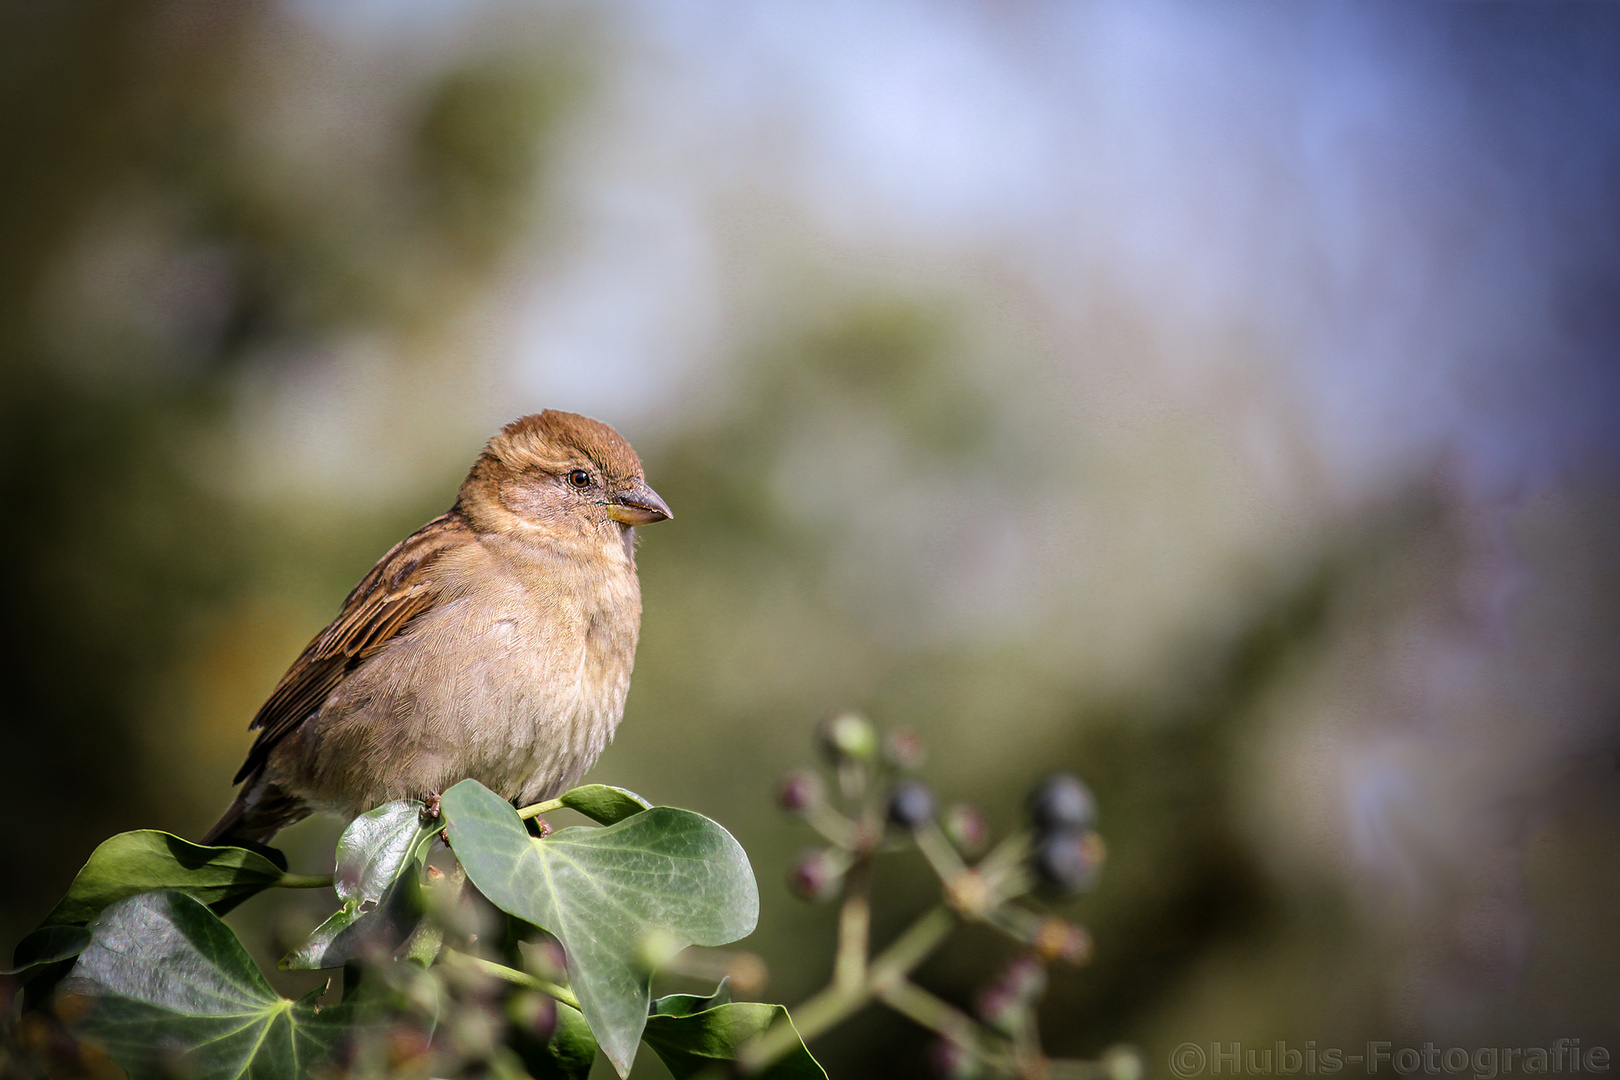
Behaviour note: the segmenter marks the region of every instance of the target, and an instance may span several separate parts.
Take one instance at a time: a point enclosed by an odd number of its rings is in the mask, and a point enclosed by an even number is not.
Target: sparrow
[[[570,788],[597,759],[622,718],[638,638],[641,606],[635,559],[635,529],[673,516],[664,501],[648,486],[636,451],[610,426],[577,414],[549,410],[515,420],[490,439],[465,479],[454,505],[388,551],[347,597],[337,617],[304,648],[250,723],[259,733],[233,783],[242,785],[233,803],[205,837],[207,844],[266,843],[281,829],[319,811],[350,818],[394,799],[433,800],[455,782],[472,777],[520,806],[548,799]]]

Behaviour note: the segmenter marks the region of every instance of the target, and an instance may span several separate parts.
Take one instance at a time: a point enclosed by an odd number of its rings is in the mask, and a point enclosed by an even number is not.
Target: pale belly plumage
[[[632,561],[604,577],[582,580],[574,561],[541,551],[490,585],[490,574],[468,575],[480,585],[434,607],[348,676],[315,715],[271,754],[269,778],[318,809],[351,816],[391,800],[434,796],[465,777],[475,778],[503,797],[525,804],[549,798],[572,786],[604,750],[623,714],[639,627],[640,598]]]

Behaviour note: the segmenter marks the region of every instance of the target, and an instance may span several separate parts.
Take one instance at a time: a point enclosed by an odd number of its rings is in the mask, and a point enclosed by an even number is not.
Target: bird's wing
[[[431,606],[443,589],[443,576],[432,572],[445,552],[466,542],[476,534],[461,515],[453,511],[430,522],[388,551],[347,597],[337,618],[307,645],[261,707],[249,727],[262,730],[233,782],[238,783],[261,768],[273,747],[317,710],[351,670],[394,638],[418,615]]]

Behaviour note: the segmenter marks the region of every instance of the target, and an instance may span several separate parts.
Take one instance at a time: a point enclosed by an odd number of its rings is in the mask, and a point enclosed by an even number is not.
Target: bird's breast
[[[551,797],[572,784],[598,757],[623,717],[639,630],[640,598],[634,571],[613,573],[614,566],[543,566],[494,595],[470,598],[465,631],[476,640],[474,668],[457,680],[463,700],[482,703],[478,711],[461,710],[451,701],[445,707],[461,716],[461,737],[477,750],[485,783],[507,797],[533,801]]]
[[[470,776],[506,798],[530,802],[552,797],[574,784],[607,745],[623,715],[639,630],[640,596],[633,564],[624,559],[582,560],[528,553],[516,558],[497,552],[494,560],[470,567],[447,587],[444,600],[417,618],[401,636],[355,670],[321,710],[317,725],[324,767],[304,785],[313,802],[357,812],[393,799],[426,797]],[[355,775],[356,762],[369,779]]]

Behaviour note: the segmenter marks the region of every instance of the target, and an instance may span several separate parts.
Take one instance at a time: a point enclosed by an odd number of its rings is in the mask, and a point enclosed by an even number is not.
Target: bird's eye
[[[573,487],[580,488],[584,488],[589,486],[591,482],[591,476],[586,470],[580,469],[576,469],[568,474],[568,480]]]

